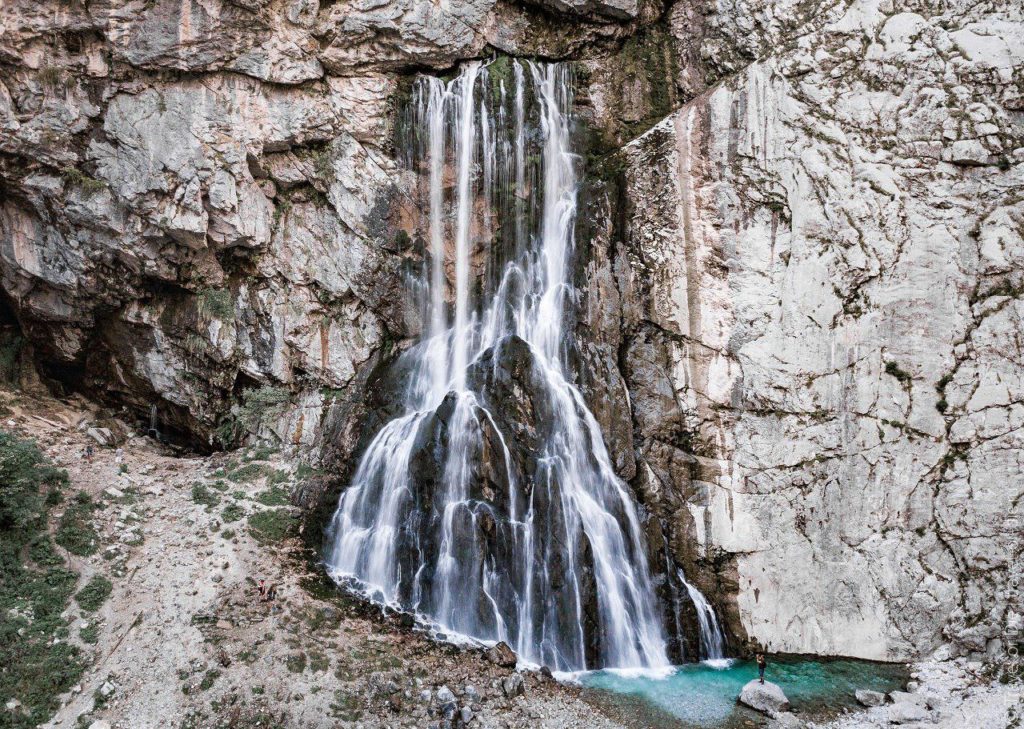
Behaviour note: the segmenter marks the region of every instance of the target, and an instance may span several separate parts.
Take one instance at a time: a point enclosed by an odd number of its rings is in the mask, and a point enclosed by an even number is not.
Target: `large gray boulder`
[[[864,689],[858,689],[855,693],[856,700],[862,705],[868,707],[880,706],[885,703],[885,694],[877,691]]]
[[[894,724],[904,724],[925,721],[929,718],[929,712],[920,704],[908,701],[901,701],[890,706],[888,710],[889,721]]]
[[[776,684],[767,681],[762,684],[756,679],[747,683],[742,690],[738,700],[742,704],[773,717],[787,711],[790,707],[790,702],[780,687]]]

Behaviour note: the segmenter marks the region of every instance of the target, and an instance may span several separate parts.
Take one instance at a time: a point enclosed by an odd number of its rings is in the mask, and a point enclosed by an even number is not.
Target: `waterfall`
[[[383,426],[367,447],[331,521],[326,562],[332,576],[381,603],[408,610],[442,633],[509,643],[523,661],[566,672],[600,667],[633,668],[668,666],[665,642],[634,496],[615,473],[599,427],[576,384],[569,363],[573,345],[569,331],[576,294],[571,282],[579,161],[571,147],[572,86],[568,69],[561,65],[505,61],[469,64],[451,82],[424,76],[414,86],[407,159],[418,173],[425,251],[424,337],[401,357],[399,371],[408,373],[401,413]]]
[[[725,658],[725,642],[724,635],[712,606],[700,590],[688,582],[681,568],[678,575],[696,609],[699,631],[699,638],[702,658],[706,660],[715,660]]]

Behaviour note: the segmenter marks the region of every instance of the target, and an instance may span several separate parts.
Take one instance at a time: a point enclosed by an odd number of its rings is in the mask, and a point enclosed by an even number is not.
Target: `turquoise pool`
[[[679,666],[666,678],[627,677],[604,671],[589,673],[580,677],[585,697],[630,727],[729,729],[761,716],[735,704],[743,684],[758,675],[753,661],[721,661]],[[825,715],[837,713],[846,707],[856,708],[855,689],[866,688],[885,692],[902,688],[907,678],[905,666],[849,660],[813,660],[798,658],[776,658],[769,664],[766,679],[779,684],[788,696],[795,711],[805,715]]]

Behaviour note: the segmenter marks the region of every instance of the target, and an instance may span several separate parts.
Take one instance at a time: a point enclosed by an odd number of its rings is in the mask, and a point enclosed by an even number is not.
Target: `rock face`
[[[982,652],[1021,611],[1021,457],[1024,380],[1017,334],[1021,324],[1024,138],[1021,122],[1021,17],[988,12],[967,3],[916,13],[896,13],[884,2],[837,4],[821,15],[788,45],[772,51],[773,35],[756,28],[748,41],[765,43],[756,61],[686,105],[624,148],[627,208],[623,230],[632,259],[628,274],[640,324],[627,328],[626,379],[633,397],[646,492],[660,495],[673,538],[698,544],[694,559],[736,581],[736,613],[725,610],[735,631],[775,650],[892,659],[927,653],[949,638],[966,652]]]
[[[751,708],[771,716],[785,712],[789,709],[790,705],[788,698],[778,685],[767,681],[763,683],[755,679],[745,684],[738,699],[739,702]]]
[[[203,3],[172,0],[75,3],[29,0],[0,6],[0,322],[16,321],[46,379],[101,397],[149,424],[154,404],[158,429],[213,447],[251,436],[320,449],[346,474],[359,447],[386,419],[366,403],[385,402],[399,375],[385,367],[420,334],[420,313],[407,303],[407,279],[421,267],[424,243],[408,236],[408,172],[397,161],[393,141],[410,74],[500,52],[579,60],[580,114],[586,123],[587,207],[578,237],[578,375],[618,471],[644,503],[651,563],[660,575],[667,620],[685,620],[688,608],[674,576],[679,568],[712,599],[737,645],[746,639],[780,651],[903,660],[951,642],[956,653],[998,655],[1021,616],[1024,366],[1019,335],[1024,317],[1024,18],[1017,5],[925,0],[904,8],[885,0],[794,3],[607,0],[460,0],[452,3],[273,0]]]

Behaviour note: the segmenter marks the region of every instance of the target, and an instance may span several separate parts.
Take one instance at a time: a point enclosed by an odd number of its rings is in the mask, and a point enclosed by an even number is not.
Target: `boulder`
[[[113,433],[110,429],[101,427],[92,427],[87,430],[86,434],[102,446],[109,446],[114,444],[115,440]]]
[[[502,679],[501,685],[503,693],[506,697],[511,698],[525,693],[525,684],[522,676],[516,672]]]
[[[744,686],[738,699],[744,705],[773,717],[787,711],[790,707],[790,702],[780,687],[776,684],[767,681],[762,684],[756,679],[750,681]]]
[[[883,693],[876,691],[864,689],[858,689],[855,693],[856,700],[862,705],[868,707],[880,706],[885,703],[886,696]]]
[[[901,724],[925,721],[929,718],[929,713],[924,707],[916,703],[904,701],[891,705],[888,710],[889,721],[894,724]]]
[[[514,668],[517,664],[517,657],[514,651],[504,642],[499,642],[487,650],[484,655],[487,660],[499,666],[507,668]]]

